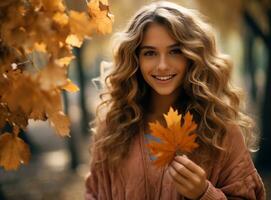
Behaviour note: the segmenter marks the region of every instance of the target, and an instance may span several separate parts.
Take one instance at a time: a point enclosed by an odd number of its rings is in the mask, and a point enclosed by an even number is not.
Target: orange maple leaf
[[[197,127],[196,123],[192,121],[193,117],[190,112],[186,113],[183,120],[184,121],[181,125],[182,116],[178,114],[177,110],[175,111],[170,107],[168,114],[163,114],[166,121],[167,127],[163,127],[157,120],[155,123],[148,123],[151,131],[151,135],[158,139],[159,141],[155,140],[151,140],[146,144],[149,149],[151,154],[155,157],[154,164],[158,167],[166,166],[168,164],[172,161],[176,154],[181,154],[190,153],[199,146],[195,141],[197,135],[193,133]]]

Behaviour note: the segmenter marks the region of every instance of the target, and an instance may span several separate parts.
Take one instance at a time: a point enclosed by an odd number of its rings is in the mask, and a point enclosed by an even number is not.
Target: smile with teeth
[[[165,76],[151,75],[156,79],[162,81],[166,81],[171,79],[177,74],[173,74],[171,75],[163,75]]]

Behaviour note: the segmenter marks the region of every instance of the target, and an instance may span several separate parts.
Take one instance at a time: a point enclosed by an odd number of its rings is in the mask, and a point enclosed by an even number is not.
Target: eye
[[[155,56],[156,54],[156,52],[152,50],[150,50],[143,52],[143,55],[146,56]]]
[[[173,48],[170,52],[170,54],[182,54],[182,51],[178,48],[174,49]]]

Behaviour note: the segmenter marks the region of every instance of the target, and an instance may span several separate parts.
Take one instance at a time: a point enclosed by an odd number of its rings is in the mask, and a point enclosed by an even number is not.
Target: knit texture
[[[152,165],[149,155],[145,148],[144,144],[142,146],[142,141],[144,142],[144,137],[139,133],[131,145],[131,147],[128,158],[121,163],[117,171],[113,172],[104,164],[97,166],[94,158],[88,175],[86,181],[86,191],[85,200],[123,200],[127,199],[140,200],[157,200],[155,199],[166,200],[170,199],[175,200],[185,199],[176,191],[171,178],[166,169],[158,169]],[[224,200],[231,199],[266,200],[265,192],[263,183],[254,166],[250,154],[245,145],[240,129],[236,127],[230,127],[224,140],[223,145],[227,149],[227,153],[220,153],[215,156],[209,155],[212,159],[212,164],[205,167],[208,179],[208,187],[205,193],[201,196],[200,200]],[[197,158],[192,161],[199,162]],[[98,159],[99,153],[96,154]]]

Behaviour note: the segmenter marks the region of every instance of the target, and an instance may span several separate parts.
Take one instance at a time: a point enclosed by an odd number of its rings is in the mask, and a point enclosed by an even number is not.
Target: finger
[[[171,165],[180,175],[185,177],[185,178],[189,179],[194,176],[195,176],[193,172],[192,172],[182,164],[174,160],[173,160],[171,164]]]
[[[172,164],[171,164],[174,169],[182,176],[186,178],[188,182],[189,182],[193,185],[198,185],[201,181],[201,177],[199,175],[192,172],[183,165],[175,161],[173,161]]]
[[[191,187],[191,183],[189,183],[189,182],[186,178],[182,176],[170,165],[168,168],[169,173],[173,180],[183,187]]]
[[[186,167],[187,169],[201,177],[206,177],[206,173],[205,172],[201,167],[196,164],[191,160],[187,157],[181,156],[177,156],[173,159],[175,160]]]

